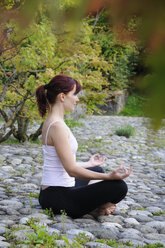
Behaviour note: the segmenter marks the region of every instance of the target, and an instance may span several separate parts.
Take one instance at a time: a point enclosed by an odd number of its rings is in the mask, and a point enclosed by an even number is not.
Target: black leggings
[[[126,196],[127,192],[127,187],[126,183],[122,180],[107,180],[88,185],[89,180],[77,179],[76,180],[75,186],[71,187],[55,186],[50,186],[43,190],[41,189],[39,197],[39,203],[43,209],[51,209],[56,214],[60,214],[63,209],[67,214],[69,216],[73,218],[78,218],[92,211],[100,206],[105,203],[110,202],[115,204],[119,202]],[[103,173],[104,171],[99,167],[93,167],[88,169]]]

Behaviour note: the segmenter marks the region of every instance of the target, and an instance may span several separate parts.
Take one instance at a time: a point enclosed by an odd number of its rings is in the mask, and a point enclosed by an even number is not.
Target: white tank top
[[[47,130],[45,138],[45,145],[42,145],[43,149],[44,161],[42,178],[41,185],[52,186],[60,186],[71,187],[75,185],[75,179],[74,177],[70,177],[66,170],[64,168],[60,160],[56,151],[55,147],[47,145],[47,141],[48,133],[50,128],[56,121],[51,123],[50,123]],[[66,127],[68,131],[69,135],[69,142],[74,158],[75,162],[76,160],[76,153],[78,148],[78,144],[74,136],[69,128],[65,123],[61,121]]]

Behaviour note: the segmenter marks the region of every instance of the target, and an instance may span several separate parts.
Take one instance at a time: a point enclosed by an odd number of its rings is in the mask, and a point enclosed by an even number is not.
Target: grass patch
[[[73,119],[66,119],[65,122],[66,124],[69,128],[78,127],[84,126],[84,124],[77,121]]]
[[[125,136],[126,138],[130,138],[129,137],[134,135],[135,131],[135,128],[129,125],[127,125],[127,126],[119,128],[115,130],[115,134],[119,136]]]
[[[10,138],[5,141],[1,143],[5,144],[20,144],[19,140],[18,140],[14,138]]]
[[[158,242],[153,244],[148,244],[143,247],[145,248],[155,248],[164,247],[164,245],[162,243]]]
[[[119,115],[126,116],[142,117],[146,116],[145,109],[146,104],[147,102],[147,98],[143,96],[141,96],[135,93],[133,93],[133,94],[129,96],[126,104],[124,109],[119,113]]]
[[[164,215],[165,213],[165,211],[160,211],[158,212],[153,212],[152,214],[156,216]]]

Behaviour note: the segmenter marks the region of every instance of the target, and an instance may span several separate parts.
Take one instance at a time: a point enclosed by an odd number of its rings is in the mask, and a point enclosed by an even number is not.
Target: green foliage
[[[153,248],[164,247],[164,245],[162,243],[158,242],[153,244],[148,244],[143,247],[145,248]]]
[[[151,213],[156,216],[163,215],[165,215],[165,211],[160,211],[158,212],[153,213],[155,212]]]
[[[128,42],[124,44],[119,43],[116,39],[113,32],[112,31],[109,27],[107,29],[107,20],[105,23],[105,27],[98,30],[98,23],[97,28],[95,34],[93,37],[93,39],[98,41],[101,47],[102,51],[102,53],[105,59],[110,65],[110,69],[108,75],[108,79],[110,83],[109,85],[109,89],[112,90],[120,90],[128,88],[131,86],[131,79],[136,73],[135,69],[138,63],[139,55],[138,47],[136,46],[135,42]],[[102,24],[103,26],[104,22],[99,22],[101,26]],[[100,16],[104,15],[104,13]]]
[[[74,237],[75,242],[76,240],[78,244],[84,245],[91,240],[88,238],[88,236],[84,233],[80,233],[75,239]]]
[[[127,125],[127,126],[119,128],[115,130],[115,134],[119,136],[125,136],[126,138],[130,138],[129,137],[134,135],[135,131],[135,128],[129,125]]]
[[[146,104],[147,100],[147,97],[139,95],[135,93],[134,93],[132,94],[131,94],[128,98],[127,102],[124,108],[119,114],[120,115],[127,116],[131,116],[142,117],[146,116],[145,109]]]
[[[29,197],[30,197],[38,199],[39,195],[39,193],[35,193],[31,192],[29,193]]]
[[[53,209],[44,209],[43,212],[45,214],[51,218],[55,216],[52,210]]]
[[[106,88],[108,85],[108,81],[106,75],[110,68],[108,62],[103,59],[100,46],[97,41],[93,42],[91,39],[92,33],[92,29],[88,24],[87,20],[84,20],[79,27],[80,29],[75,38],[70,32],[69,27],[66,27],[64,31],[58,36],[54,31],[55,27],[53,22],[49,21],[43,14],[40,17],[40,22],[31,24],[28,28],[22,31],[21,38],[18,34],[18,28],[16,24],[12,22],[8,23],[8,27],[13,28],[8,43],[14,46],[15,43],[19,42],[19,44],[10,54],[10,49],[6,49],[2,56],[2,60],[0,74],[0,96],[2,100],[0,104],[0,110],[5,111],[9,109],[13,117],[10,121],[6,120],[8,126],[10,126],[17,113],[16,121],[18,124],[18,131],[15,126],[13,133],[15,137],[24,142],[28,137],[26,133],[29,121],[35,119],[40,119],[35,98],[35,90],[39,85],[48,83],[51,78],[57,74],[66,74],[78,80],[85,91],[85,96],[80,98],[81,102],[85,103],[87,107],[88,113],[92,114],[95,111],[99,111],[96,104],[103,104],[107,94]],[[22,38],[21,42],[18,41]]]
[[[83,124],[75,120],[71,119],[66,119],[65,122],[69,128],[78,127],[80,127],[85,126]]]
[[[19,140],[13,138],[10,138],[2,143],[6,144],[20,144]]]
[[[142,79],[140,86],[142,88],[149,97],[149,100],[147,106],[147,110],[150,118],[151,116],[152,118],[152,123],[154,128],[156,129],[160,127],[162,123],[162,119],[164,119],[165,117],[165,107],[164,109],[165,103],[165,82],[164,84],[165,78],[165,72],[164,68],[165,64],[165,58],[164,53],[165,55],[165,50],[164,46],[160,46],[156,51],[148,56],[145,61],[146,66],[149,68],[150,72],[147,76]]]
[[[22,242],[25,244],[27,244],[31,246],[31,247],[35,246],[36,247],[37,245],[44,245],[42,246],[46,245],[47,248],[52,248],[56,247],[55,235],[49,235],[47,231],[44,226],[42,226],[36,225],[35,228],[35,232],[29,233],[31,234],[26,234],[26,235],[28,239]],[[39,247],[41,246],[37,246]],[[33,227],[34,229],[34,226]]]

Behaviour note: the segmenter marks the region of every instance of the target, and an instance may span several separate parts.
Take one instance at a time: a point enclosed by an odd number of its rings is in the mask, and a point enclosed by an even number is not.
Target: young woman
[[[80,84],[72,78],[65,75],[57,75],[46,85],[42,85],[36,89],[36,94],[37,102],[40,115],[44,117],[48,111],[47,117],[44,123],[42,133],[42,138],[44,161],[43,171],[39,201],[43,209],[51,209],[56,214],[60,214],[63,209],[67,214],[73,218],[77,218],[89,213],[100,215],[108,215],[115,210],[115,204],[122,200],[125,196],[127,192],[127,186],[123,179],[129,176],[131,172],[131,168],[128,170],[122,166],[112,171],[112,173],[105,173],[100,166],[105,160],[104,156],[101,157],[97,154],[93,155],[88,162],[76,162],[76,153],[78,146],[77,142],[71,131],[65,123],[64,120],[64,114],[66,110],[73,111],[76,105],[79,100],[77,95],[81,89]]]

